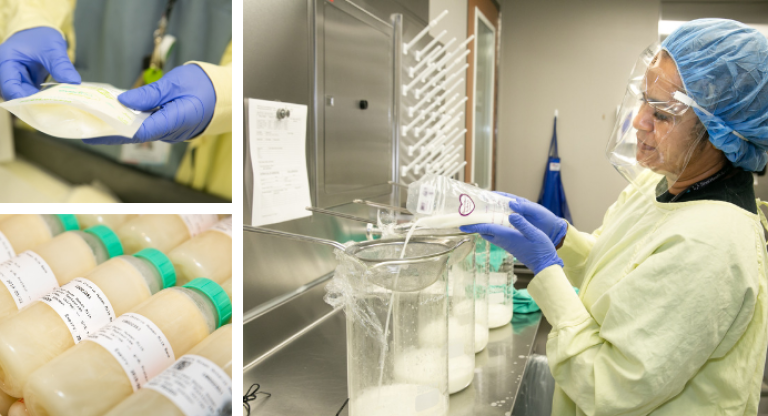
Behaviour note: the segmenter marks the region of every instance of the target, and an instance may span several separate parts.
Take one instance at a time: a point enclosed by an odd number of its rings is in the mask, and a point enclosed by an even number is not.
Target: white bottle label
[[[12,296],[18,308],[21,309],[34,301],[39,299],[44,295],[56,289],[59,285],[52,271],[45,261],[37,254],[31,251],[26,251],[0,265],[0,279]]]
[[[152,380],[143,387],[159,392],[173,402],[182,412],[186,416],[203,416],[224,414],[224,409],[231,405],[232,397],[232,380],[220,367],[208,359],[198,355],[184,355],[173,365]]]
[[[420,187],[418,200],[417,205],[417,213],[422,214],[432,214],[434,209],[434,204],[436,196],[436,191],[434,187],[427,184],[424,184]]]
[[[136,313],[126,313],[118,318],[111,324],[103,328],[96,333],[88,336],[86,340],[96,342],[110,352],[123,368],[131,383],[135,392],[151,379],[173,364],[175,357],[171,345],[160,329],[148,319]]]
[[[86,336],[96,332],[116,319],[115,313],[111,303],[99,287],[92,282],[84,278],[77,278],[42,297],[41,301],[49,305],[62,319],[67,326],[76,344],[82,341]]]
[[[227,217],[214,225],[211,230],[220,232],[225,234],[231,238],[232,236],[232,217]]]
[[[215,214],[179,214],[179,216],[185,223],[190,233],[190,237],[193,237],[212,227],[218,220],[218,216]]]
[[[1,231],[0,233],[0,263],[4,262],[11,259],[16,255],[14,250],[9,241]]]

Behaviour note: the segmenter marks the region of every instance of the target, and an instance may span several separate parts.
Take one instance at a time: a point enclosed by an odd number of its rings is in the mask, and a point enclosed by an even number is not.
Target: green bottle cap
[[[210,279],[200,277],[202,278],[197,278],[182,286],[183,287],[199,291],[201,293],[211,300],[217,311],[218,317],[217,328],[220,327],[230,319],[232,314],[232,305],[228,296],[221,286]]]
[[[108,253],[109,259],[123,254],[123,247],[117,235],[108,227],[104,225],[95,225],[95,226],[88,228],[84,231],[93,235],[100,239],[106,248]]]
[[[163,288],[173,287],[176,283],[176,275],[174,267],[169,258],[159,250],[152,248],[146,248],[133,255],[134,257],[141,258],[150,262],[155,267],[162,277],[163,284]]]
[[[68,231],[79,230],[80,226],[77,219],[75,215],[69,214],[56,214],[62,224],[64,228],[64,232]]]

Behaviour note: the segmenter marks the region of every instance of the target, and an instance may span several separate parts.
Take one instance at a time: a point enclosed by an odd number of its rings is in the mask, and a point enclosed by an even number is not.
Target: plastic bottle
[[[186,353],[230,318],[231,314],[231,303],[219,285],[209,279],[199,278],[183,286],[165,289],[133,309],[82,342],[71,348],[33,373],[24,388],[23,395],[30,414],[37,416],[61,416],[65,415],[94,416],[103,414],[136,391],[149,380],[174,363],[176,358]]]
[[[168,253],[168,256],[171,260],[177,273],[177,285],[183,285],[197,277],[206,277],[220,284],[232,274],[232,218],[228,216],[206,231],[186,241]]]
[[[512,227],[508,220],[508,216],[514,212],[508,206],[509,199],[501,195],[443,176],[432,174],[426,174],[421,178],[409,185],[406,207],[417,218],[419,226],[427,228],[453,228],[463,225],[483,223],[491,223]]]
[[[0,221],[0,264],[14,257],[19,253],[31,249],[50,240],[61,233],[80,229],[77,219],[74,215],[66,214],[57,215],[43,214],[23,214],[10,217]]]
[[[146,248],[154,248],[166,253],[187,240],[203,232],[215,224],[219,217],[215,214],[151,214],[132,219],[121,226],[116,231],[123,244],[127,254],[132,254]]]
[[[221,285],[231,300],[232,300],[232,280],[231,276],[225,280]]]
[[[82,275],[109,259],[123,254],[122,247],[118,238],[107,226],[100,225],[81,231],[68,231],[55,237],[50,241],[18,255],[0,265],[0,319],[8,316],[61,286]]]
[[[132,256],[124,255],[110,259],[83,276],[44,296],[19,312],[0,322],[0,389],[15,397],[21,397],[23,387],[33,372],[85,338],[88,334],[92,334],[164,288],[171,287],[175,285],[175,273],[170,260],[157,249],[145,249]],[[80,304],[85,311],[78,311]]]
[[[82,228],[86,228],[100,224],[105,225],[115,230],[123,224],[128,221],[139,216],[138,214],[77,214],[76,216]]]
[[[106,416],[186,416],[231,415],[232,400],[232,325],[224,325],[183,356],[173,365],[154,378],[140,390],[130,396],[106,414]]]

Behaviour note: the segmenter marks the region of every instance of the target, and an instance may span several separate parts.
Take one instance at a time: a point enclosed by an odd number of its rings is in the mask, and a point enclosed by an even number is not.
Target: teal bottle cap
[[[84,231],[93,235],[99,238],[106,248],[110,259],[123,254],[123,247],[117,235],[108,227],[104,225],[95,225],[95,226],[88,228]]]
[[[159,250],[152,248],[146,248],[133,255],[134,257],[141,258],[150,262],[155,267],[162,277],[163,284],[163,288],[168,288],[176,285],[176,275],[174,267],[169,258]]]
[[[197,278],[182,286],[183,287],[199,291],[211,300],[217,311],[218,317],[217,328],[228,322],[232,314],[232,305],[228,296],[221,286],[215,282],[209,279],[200,277],[202,278]]]
[[[77,219],[75,215],[69,214],[56,214],[63,226],[65,232],[68,231],[79,230],[80,226]]]

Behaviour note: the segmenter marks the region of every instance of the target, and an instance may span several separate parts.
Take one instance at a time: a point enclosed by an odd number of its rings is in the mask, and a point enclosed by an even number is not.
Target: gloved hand
[[[461,226],[460,231],[467,233],[478,233],[486,240],[502,248],[513,255],[536,274],[547,267],[557,264],[563,267],[563,262],[558,256],[554,245],[547,235],[527,221],[521,214],[510,214],[509,221],[517,229],[495,224],[480,224]]]
[[[89,144],[111,144],[140,143],[157,140],[172,143],[188,140],[197,136],[207,127],[213,116],[216,99],[214,87],[204,70],[197,65],[189,64],[173,69],[156,82],[120,94],[117,99],[124,105],[134,110],[149,111],[157,107],[161,107],[144,121],[133,138],[115,136],[86,139],[82,141]]]
[[[547,235],[552,243],[556,246],[560,244],[566,235],[568,225],[566,221],[552,213],[551,211],[539,204],[518,196],[501,192],[494,192],[512,199],[509,204],[510,208],[517,213],[521,214],[525,219]]]
[[[17,32],[0,45],[0,90],[5,100],[10,100],[25,97],[39,92],[40,85],[50,73],[55,80],[62,83],[81,84],[81,78],[67,55],[67,45],[62,35],[54,29],[49,27],[38,27]]]

